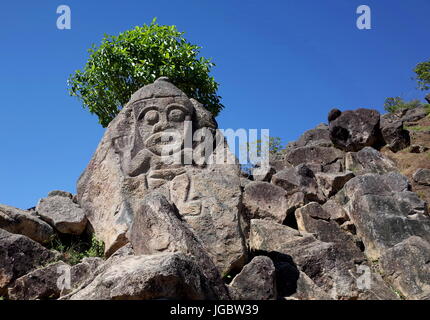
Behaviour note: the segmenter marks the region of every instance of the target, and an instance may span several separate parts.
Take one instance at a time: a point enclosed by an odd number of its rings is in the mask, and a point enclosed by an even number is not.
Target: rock
[[[354,224],[357,230],[357,234],[363,241],[365,248],[365,253],[368,258],[372,260],[377,260],[385,250],[412,236],[421,236],[425,239],[430,240],[430,220],[427,214],[426,204],[416,194],[406,190],[408,189],[408,183],[406,178],[398,173],[389,173],[384,175],[368,174],[353,178],[345,185],[344,190],[347,201],[345,208],[351,220]]]
[[[55,190],[48,193],[48,197],[60,196],[63,197],[71,199],[73,199],[74,195],[69,192],[59,190]]]
[[[224,248],[224,259],[216,261],[220,256],[212,253],[210,249],[206,248],[195,236],[186,224],[182,220],[178,212],[167,200],[162,194],[154,193],[148,195],[143,199],[141,209],[137,212],[130,230],[129,237],[135,253],[137,255],[167,252],[180,252],[192,256],[195,261],[210,282],[213,289],[217,292],[219,296],[227,295],[227,293],[218,271],[211,259],[211,256],[226,274],[236,265],[230,265],[231,261],[236,261],[239,259],[245,259],[242,256],[238,257],[238,252],[229,252],[222,242],[212,239],[220,249]],[[239,265],[243,264],[242,260]],[[209,252],[210,256],[205,252]]]
[[[294,144],[296,147],[313,146],[331,147],[332,143],[330,139],[330,133],[327,126],[324,127],[320,126],[320,127],[306,131]]]
[[[328,114],[328,122],[329,122],[333,121],[339,117],[342,113],[339,109],[333,108],[335,109],[330,110]]]
[[[164,78],[160,79],[138,90],[110,124],[107,129],[92,159],[78,182],[78,202],[84,210],[95,231],[96,236],[105,243],[106,255],[109,256],[130,241],[126,235],[136,213],[140,208],[143,197],[155,190],[166,195],[169,201],[173,202],[186,222],[190,225],[193,231],[213,254],[218,255],[217,260],[222,260],[226,247],[231,252],[241,249],[238,259],[246,251],[240,225],[241,195],[240,170],[238,164],[219,131],[215,131],[216,123],[209,111],[196,101],[190,99],[181,91]],[[202,152],[215,145],[215,150],[208,152],[202,158]],[[220,250],[218,241],[214,239],[224,242],[224,248]],[[237,260],[228,262],[232,265]]]
[[[361,175],[367,173],[376,173],[381,174],[393,171],[398,171],[394,163],[394,162],[385,157],[378,151],[370,147],[366,147],[361,150],[356,152],[347,153],[345,157],[345,169],[352,172],[356,175]]]
[[[196,237],[200,239],[212,258],[221,274],[226,274],[234,269],[242,267],[245,260],[247,250],[244,244],[243,229],[240,221],[242,214],[242,195],[240,185],[240,179],[237,172],[228,170],[229,165],[215,165],[204,170],[196,169],[188,169],[187,173],[174,178],[170,186],[170,201],[174,203],[183,219],[187,222]]]
[[[407,299],[420,300],[430,300],[430,244],[419,237],[413,236],[406,239],[385,251],[381,257],[380,262],[381,267],[384,272],[385,276],[391,280],[395,288],[399,290]]]
[[[344,184],[352,178],[354,177],[354,173],[348,171],[341,173],[316,173],[316,178],[319,189],[323,191],[324,196],[328,198],[334,195],[343,188]]]
[[[43,244],[47,242],[51,239],[54,234],[54,230],[46,223],[40,219],[33,213],[8,206],[4,205],[0,205],[0,228],[5,230],[11,233],[23,235],[35,241]]]
[[[329,271],[335,268],[333,245],[319,241],[313,236],[307,233],[302,233],[289,227],[266,220],[253,219],[251,222],[250,236],[249,243],[250,249],[258,253],[275,254],[272,258],[276,263],[285,259],[291,264],[308,275],[319,286],[324,286],[328,280]]]
[[[316,181],[315,176],[311,169],[306,165],[300,165],[293,168],[283,170],[275,174],[272,178],[272,184],[282,188],[286,191],[289,196],[294,194],[301,191],[304,195],[306,200],[311,201],[324,201],[324,196],[320,192]]]
[[[61,296],[63,296],[69,293],[78,288],[88,280],[94,278],[97,268],[103,264],[104,260],[100,258],[96,257],[87,257],[82,260],[82,262],[70,267],[70,283],[67,285],[62,285]]]
[[[94,280],[85,287],[71,296],[69,300],[149,300],[160,299],[191,300],[218,299],[219,297],[213,292],[201,270],[193,261],[191,258],[179,253],[161,253],[161,254],[137,256],[126,256],[121,258],[107,268],[101,273],[96,276]]]
[[[287,192],[278,186],[265,182],[250,182],[245,188],[243,196],[243,204],[248,211],[249,217],[255,219],[259,218],[264,219],[269,219],[282,224],[286,217],[287,213]]]
[[[412,145],[409,150],[410,153],[423,153],[428,151],[429,149],[428,147],[420,145]]]
[[[60,261],[49,265],[31,272],[23,276],[16,280],[14,286],[8,290],[8,297],[12,300],[30,300],[51,299],[55,299],[59,298],[62,287],[64,285],[59,277],[64,277],[65,282],[70,281],[67,277],[70,273],[70,266],[65,263]]]
[[[342,259],[345,261],[353,261],[358,264],[364,260],[364,256],[355,243],[355,239],[349,234],[344,232],[338,224],[334,221],[330,220],[330,214],[324,210],[320,204],[314,202],[306,205],[296,210],[295,214],[297,221],[299,231],[301,231],[314,234],[318,240],[325,242],[332,243],[337,251],[337,260]]]
[[[411,108],[403,110],[401,117],[401,120],[404,122],[413,122],[418,121],[426,117],[428,113],[425,107],[424,106],[420,106],[422,107]]]
[[[274,265],[270,258],[263,256],[254,257],[249,264],[245,265],[241,272],[234,278],[229,286],[229,289],[233,300],[274,300],[277,298],[276,287],[276,273]]]
[[[4,230],[0,229],[0,295],[2,295],[7,287],[12,285],[15,280],[20,277],[37,268],[54,260],[57,256],[55,253],[50,251],[42,246],[38,243],[24,236],[10,233]]]
[[[294,148],[286,153],[285,158],[287,162],[294,166],[297,166],[301,164],[305,164],[309,166],[311,164],[317,165],[321,166],[321,170],[324,172],[332,172],[334,171],[331,167],[339,160],[342,164],[343,160],[344,154],[341,150],[331,147],[311,146],[302,147]]]
[[[278,290],[278,295],[289,299],[306,300],[330,300],[332,299],[329,294],[319,287],[303,272],[299,270],[290,263],[284,261],[276,263],[277,286]]]
[[[406,148],[410,145],[411,139],[408,131],[403,128],[403,121],[395,121],[391,122],[386,119],[385,120],[382,116],[380,125],[383,138],[389,149],[394,152],[397,152]]]
[[[322,205],[323,210],[329,214],[331,220],[335,221],[340,224],[345,223],[349,218],[346,211],[345,210],[337,201],[333,199],[330,199]]]
[[[336,147],[345,151],[358,151],[367,146],[378,146],[382,144],[381,134],[379,126],[380,122],[380,115],[378,111],[369,109],[358,109],[353,111],[345,111],[329,123],[330,133],[331,140]]]
[[[251,227],[249,243],[250,249],[257,253],[268,255],[273,260],[280,279],[288,279],[282,281],[280,286],[278,280],[278,294],[282,296],[293,295],[301,272],[307,275],[311,281],[304,280],[302,293],[306,297],[306,291],[310,292],[317,291],[325,298],[340,299],[357,299],[360,295],[364,295],[372,288],[362,288],[356,280],[360,275],[360,268],[354,263],[360,263],[364,258],[352,255],[347,244],[342,244],[342,238],[333,242],[324,242],[317,239],[311,234],[293,229],[270,221],[253,219],[251,223]],[[342,237],[341,231],[334,230],[335,234],[325,234],[326,239],[331,241],[338,236]],[[312,281],[319,289],[312,287]],[[327,292],[326,296],[321,291]],[[308,286],[313,288],[311,291]],[[281,287],[283,282],[285,286]]]
[[[414,181],[421,185],[423,185],[430,186],[430,169],[426,169],[420,168],[413,174],[413,177]]]
[[[61,233],[78,235],[82,234],[86,227],[87,223],[87,219],[84,212],[77,204],[73,202],[71,198],[60,195],[53,195],[40,200],[36,208],[38,215]]]
[[[254,181],[261,181],[270,182],[270,181],[272,177],[276,172],[275,168],[269,165],[267,168],[257,168],[260,170],[254,171],[252,177]]]
[[[430,103],[430,94],[427,94],[425,98],[425,99],[429,105]]]

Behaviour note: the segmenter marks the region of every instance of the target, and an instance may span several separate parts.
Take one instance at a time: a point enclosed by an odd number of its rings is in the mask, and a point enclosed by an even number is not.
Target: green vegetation
[[[162,76],[166,76],[179,88],[191,98],[195,98],[216,116],[224,107],[220,102],[221,97],[217,95],[218,84],[209,73],[214,65],[211,60],[199,56],[200,47],[189,43],[182,37],[184,33],[177,30],[176,26],[158,25],[155,18],[150,25],[144,25],[121,33],[117,36],[105,35],[99,47],[94,46],[89,50],[90,56],[83,70],[77,70],[69,79],[69,93],[82,101],[84,108],[88,108],[90,112],[97,115],[102,126],[106,127],[128,101],[133,93],[143,86],[152,82]]]
[[[400,97],[390,97],[385,100],[384,107],[384,109],[388,112],[394,113],[403,109],[409,109],[418,107],[422,106],[426,106],[427,105],[422,103],[417,99],[416,99],[409,101],[405,101]]]
[[[53,237],[49,245],[49,248],[57,251],[62,254],[61,260],[72,265],[77,264],[81,262],[83,258],[88,257],[104,257],[104,243],[97,239],[94,235],[89,239],[85,239],[85,237],[69,236],[68,237],[62,236],[62,239],[58,236]]]
[[[416,74],[416,79],[418,83],[418,88],[422,90],[429,90],[430,88],[430,60],[425,62],[420,63],[415,67],[414,71]]]

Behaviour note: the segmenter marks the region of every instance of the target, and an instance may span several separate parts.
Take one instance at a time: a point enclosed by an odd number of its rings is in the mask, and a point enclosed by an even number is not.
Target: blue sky
[[[104,33],[113,34],[150,22],[156,16],[160,24],[176,25],[190,42],[202,45],[202,56],[212,57],[217,66],[213,71],[214,78],[221,84],[219,93],[226,108],[217,119],[221,128],[270,128],[271,135],[281,137],[284,142],[294,140],[303,132],[326,120],[326,115],[331,108],[350,109],[361,107],[371,107],[381,111],[385,97],[401,95],[406,99],[421,98],[426,94],[415,89],[412,69],[417,63],[430,58],[429,20],[430,0],[269,0],[265,1],[243,0],[179,0],[149,1],[145,0],[101,1],[2,1],[0,5],[0,88],[1,114],[0,203],[26,208],[33,206],[51,190],[60,189],[75,192],[76,181],[90,159],[104,131],[98,124],[97,118],[84,110],[76,98],[68,96],[66,80],[70,74],[83,66],[88,56],[87,49],[94,43],[98,44]],[[372,30],[357,30],[356,25],[356,8],[364,3],[372,8]],[[62,4],[70,6],[72,13],[72,30],[58,30],[56,26],[56,7]]]

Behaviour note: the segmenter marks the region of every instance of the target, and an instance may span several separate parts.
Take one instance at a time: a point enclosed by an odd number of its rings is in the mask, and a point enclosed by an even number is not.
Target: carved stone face
[[[156,156],[160,156],[165,155],[167,149],[169,154],[174,154],[183,150],[185,136],[184,131],[185,127],[184,122],[192,120],[194,108],[189,99],[182,97],[168,97],[164,98],[158,98],[148,99],[137,102],[134,107],[135,123],[136,134],[138,134],[142,145],[138,148],[146,149]]]

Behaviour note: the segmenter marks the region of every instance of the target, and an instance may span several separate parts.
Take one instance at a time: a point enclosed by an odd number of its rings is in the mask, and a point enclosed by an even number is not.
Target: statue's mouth
[[[156,155],[161,156],[166,156],[174,154],[181,150],[183,146],[183,137],[178,132],[172,131],[167,131],[169,132],[163,131],[165,132],[159,132],[152,135],[145,141],[145,145],[147,149]]]

